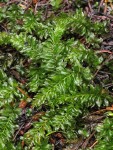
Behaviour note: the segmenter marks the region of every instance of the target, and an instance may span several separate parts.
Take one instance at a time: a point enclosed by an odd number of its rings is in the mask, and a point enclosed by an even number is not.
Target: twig
[[[111,1],[110,4],[110,5],[113,11],[113,5]]]
[[[110,54],[106,60],[102,62],[101,66],[99,68],[94,75],[93,78],[94,79],[103,66],[109,61],[113,59],[113,54]]]
[[[9,5],[16,2],[19,2],[19,0],[13,0],[8,2],[7,1],[6,5]]]
[[[113,86],[113,83],[108,83],[110,84],[107,84],[103,87],[107,87],[108,88]]]
[[[107,12],[107,3],[105,3],[104,12],[105,15]]]
[[[97,139],[93,144],[94,145],[90,146],[90,150],[91,149],[98,143]]]
[[[35,6],[34,13],[35,15],[37,10],[38,4],[40,2],[37,2]]]
[[[96,53],[106,53],[113,54],[113,52],[112,52],[109,50],[98,50],[100,51],[96,51]]]
[[[18,130],[15,135],[13,139],[13,141],[14,141],[21,130],[25,124],[26,123],[23,123]],[[32,117],[29,122],[26,124],[30,124],[32,121]],[[25,130],[25,129],[24,128],[24,130]],[[25,131],[24,132],[25,134]]]
[[[51,3],[48,2],[44,4],[38,4],[37,7],[44,6],[46,6]]]
[[[112,17],[111,15],[102,13],[102,15],[103,15],[111,19],[113,19],[113,15]]]
[[[6,28],[2,25],[0,25],[6,32],[8,32]]]
[[[19,133],[24,125],[25,124],[22,124],[19,129],[16,133],[13,139],[14,142],[16,138]]]
[[[82,145],[84,142],[85,141],[81,138],[78,142],[76,142],[72,148],[72,149],[69,150],[79,150],[79,149]]]
[[[93,136],[96,132],[95,130],[85,141],[82,146],[83,149],[85,149],[88,144],[89,141]]]
[[[105,0],[101,0],[98,10],[99,13],[100,11],[100,9],[104,1]]]
[[[91,14],[93,11],[93,10],[91,6],[90,0],[88,0],[88,4]]]
[[[99,110],[90,114],[90,115],[99,114],[103,113],[107,111],[106,109],[103,109]]]
[[[27,5],[25,9],[25,11],[29,8],[32,3],[32,1],[28,3],[27,4]]]
[[[100,71],[100,73],[104,74],[111,75],[111,73],[104,71]]]
[[[21,92],[21,93],[29,98],[31,97],[27,94],[26,93],[24,90],[19,87],[16,88]]]
[[[42,6],[46,6],[51,3],[48,2],[44,4],[45,3],[41,3],[37,2],[35,6],[34,13],[35,14],[36,14],[37,8]]]

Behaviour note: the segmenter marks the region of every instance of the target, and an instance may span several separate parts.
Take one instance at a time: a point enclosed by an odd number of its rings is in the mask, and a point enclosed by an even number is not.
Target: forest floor
[[[85,15],[93,22],[108,22],[107,27],[107,33],[101,37],[102,41],[98,50],[94,49],[98,55],[103,57],[103,61],[98,69],[94,73],[93,79],[91,82],[97,84],[103,88],[103,94],[106,90],[112,98],[113,94],[113,75],[112,70],[113,66],[113,3],[106,3],[102,0],[99,2],[94,2],[93,0],[89,1],[87,0],[81,1],[77,3],[76,8],[73,0],[69,1],[70,0],[64,0],[62,3],[60,8],[53,10],[51,4],[46,0],[34,0],[31,2],[26,1],[26,2],[20,3],[12,0],[8,2],[0,2],[0,6],[1,8],[6,6],[10,7],[12,5],[16,3],[26,11],[32,9],[35,15],[37,12],[37,10],[44,10],[42,17],[44,21],[51,16],[58,15],[62,12],[67,13],[71,13],[75,12],[77,8],[82,8]],[[103,122],[106,117],[105,113],[113,111],[113,106],[111,102],[108,107],[100,107],[100,109],[96,107],[90,108],[89,113],[78,120],[79,125],[82,121],[81,129],[83,125],[88,131],[88,136],[82,136],[75,140],[66,140],[65,136],[60,132],[56,132],[51,134],[49,139],[49,143],[53,144],[54,150],[70,150],[89,149],[93,149],[98,142],[96,138],[96,134],[95,127]],[[0,65],[4,64],[4,66],[9,65],[5,71],[8,77],[11,77],[19,83],[24,85],[27,84],[27,79],[24,73],[21,74],[14,68],[22,64],[25,68],[29,68],[30,60],[25,57],[10,46],[11,45],[6,46],[2,45],[0,47]],[[31,102],[27,102],[23,100],[19,104],[19,108],[22,108],[21,113],[17,119],[16,118],[16,123],[19,127],[14,131],[13,137],[13,141],[16,145],[20,141],[20,137],[21,137],[32,128],[32,122],[38,121],[45,114],[47,109],[44,105],[40,110],[32,107]],[[29,92],[28,86],[24,89],[17,87],[19,91],[23,95],[28,98],[33,98],[35,94],[34,92]],[[93,49],[91,44],[87,43],[84,36],[79,36],[77,40],[80,40],[83,45],[89,49]],[[7,31],[7,28],[3,22],[0,25],[0,31]],[[23,150],[26,144],[22,139],[21,144]],[[29,111],[31,111],[32,116],[28,116],[25,114]],[[17,24],[22,24],[22,20],[18,20]],[[10,61],[10,57],[12,58]],[[9,58],[9,63],[8,61]]]

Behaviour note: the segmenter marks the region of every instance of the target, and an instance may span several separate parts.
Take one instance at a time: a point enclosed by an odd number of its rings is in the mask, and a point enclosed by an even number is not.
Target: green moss
[[[36,94],[32,100],[32,106],[39,108],[44,104],[49,108],[44,116],[37,122],[33,123],[33,128],[26,133],[24,137],[28,150],[32,147],[37,150],[40,149],[51,149],[51,147],[48,143],[49,135],[54,132],[58,131],[62,131],[67,138],[72,138],[76,136],[75,125],[76,119],[81,115],[83,116],[88,110],[94,106],[100,107],[105,106],[113,99],[106,93],[108,92],[102,93],[103,87],[95,86],[89,82],[93,79],[93,74],[100,65],[102,61],[102,57],[98,57],[93,50],[93,48],[98,47],[101,41],[100,35],[106,32],[105,23],[92,23],[84,14],[81,9],[77,10],[74,15],[72,14],[61,14],[55,17],[42,21],[40,12],[35,15],[29,10],[25,13],[17,6],[13,5],[7,8],[0,8],[0,12],[1,24],[5,21],[7,22],[7,31],[1,31],[0,36],[0,45],[10,45],[20,53],[24,56],[31,60],[29,68],[26,72],[27,72],[26,76],[28,79],[27,87],[29,90],[29,92],[33,92]],[[5,106],[10,104],[11,102],[15,101],[15,93],[19,100],[21,99],[23,95],[21,95],[17,89],[18,83],[14,80],[12,78],[8,78],[3,69],[2,69],[0,73],[1,80],[0,83],[0,93],[1,91],[0,100],[1,108],[0,113],[6,109],[10,109]],[[10,113],[11,117],[5,118],[5,122],[10,121],[10,128],[4,130],[7,131],[7,135],[11,132],[10,136],[4,136],[1,133],[0,135],[2,139],[1,147],[5,149],[5,145],[14,132],[13,130],[15,125],[14,120],[16,113],[14,112],[14,114]],[[79,37],[84,37],[87,43],[92,44],[92,49],[85,48],[87,47],[79,41]],[[3,130],[4,126],[4,118],[3,121],[1,119],[1,125],[0,130]],[[5,117],[5,114],[2,114],[2,117]],[[6,14],[2,13],[6,10]],[[88,64],[84,67],[84,63]],[[14,110],[16,110],[18,106],[16,104],[16,108]],[[68,35],[72,35],[70,38]],[[78,37],[75,37],[76,34]],[[60,3],[59,1],[58,7]]]

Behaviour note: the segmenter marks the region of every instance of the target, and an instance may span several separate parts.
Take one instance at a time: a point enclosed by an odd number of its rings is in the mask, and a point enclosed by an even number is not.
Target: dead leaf
[[[113,111],[113,107],[106,107],[106,110]]]
[[[39,0],[32,0],[33,4],[35,5],[38,1]]]
[[[19,105],[19,108],[23,108],[22,109],[26,107],[27,103],[25,100],[22,100]]]
[[[32,117],[33,122],[34,121],[38,121],[40,117],[44,115],[46,113],[44,112],[40,112],[38,113],[33,116]]]

